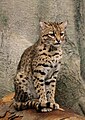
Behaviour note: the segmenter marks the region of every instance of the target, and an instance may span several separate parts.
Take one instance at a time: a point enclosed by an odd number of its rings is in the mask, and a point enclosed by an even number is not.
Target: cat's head
[[[65,30],[67,26],[67,21],[59,23],[51,22],[40,22],[41,30],[42,34],[41,34],[44,39],[48,44],[59,45],[65,40]]]

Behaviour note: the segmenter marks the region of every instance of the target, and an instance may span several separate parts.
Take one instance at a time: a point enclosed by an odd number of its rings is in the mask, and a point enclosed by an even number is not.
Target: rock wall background
[[[85,114],[85,1],[83,0],[32,0],[2,0],[0,2],[0,98],[9,92],[13,91],[13,78],[16,72],[17,65],[21,55],[26,48],[31,45],[38,39],[39,35],[39,21],[63,21],[68,20],[67,35],[67,42],[63,47],[63,52],[64,52],[62,68],[60,74],[58,78],[57,90],[56,95],[56,99],[61,105],[66,106],[72,108],[79,113],[83,115]]]

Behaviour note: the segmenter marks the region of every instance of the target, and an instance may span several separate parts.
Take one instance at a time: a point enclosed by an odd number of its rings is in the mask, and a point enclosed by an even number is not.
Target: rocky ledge
[[[51,111],[53,112],[43,113],[39,113],[35,111],[37,110],[32,109],[20,111],[16,111],[13,106],[12,102],[14,94],[14,93],[11,94],[6,96],[0,100],[0,120],[85,120],[85,117],[80,116],[69,110],[65,109],[65,111],[57,110]]]

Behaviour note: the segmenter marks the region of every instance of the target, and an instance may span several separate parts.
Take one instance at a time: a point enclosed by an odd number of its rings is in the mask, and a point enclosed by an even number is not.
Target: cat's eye
[[[62,32],[61,31],[60,36],[63,36],[65,34]]]
[[[51,32],[50,30],[49,35],[54,36],[55,36],[55,34],[52,30]]]

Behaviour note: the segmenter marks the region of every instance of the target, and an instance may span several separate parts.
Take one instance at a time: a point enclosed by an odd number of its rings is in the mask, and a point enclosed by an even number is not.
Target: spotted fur
[[[54,109],[59,109],[59,105],[56,103],[55,102],[55,97],[56,81],[58,73],[60,69],[62,55],[62,51],[61,46],[63,42],[65,39],[65,29],[67,25],[67,22],[58,23],[54,23],[48,22],[49,23],[44,22],[40,22],[41,30],[41,34],[39,39],[35,44],[30,47],[26,49],[21,57],[17,70],[17,72],[14,81],[15,92],[14,101],[14,105],[17,110],[21,110],[29,108],[34,108],[39,111],[44,112],[52,111]]]

